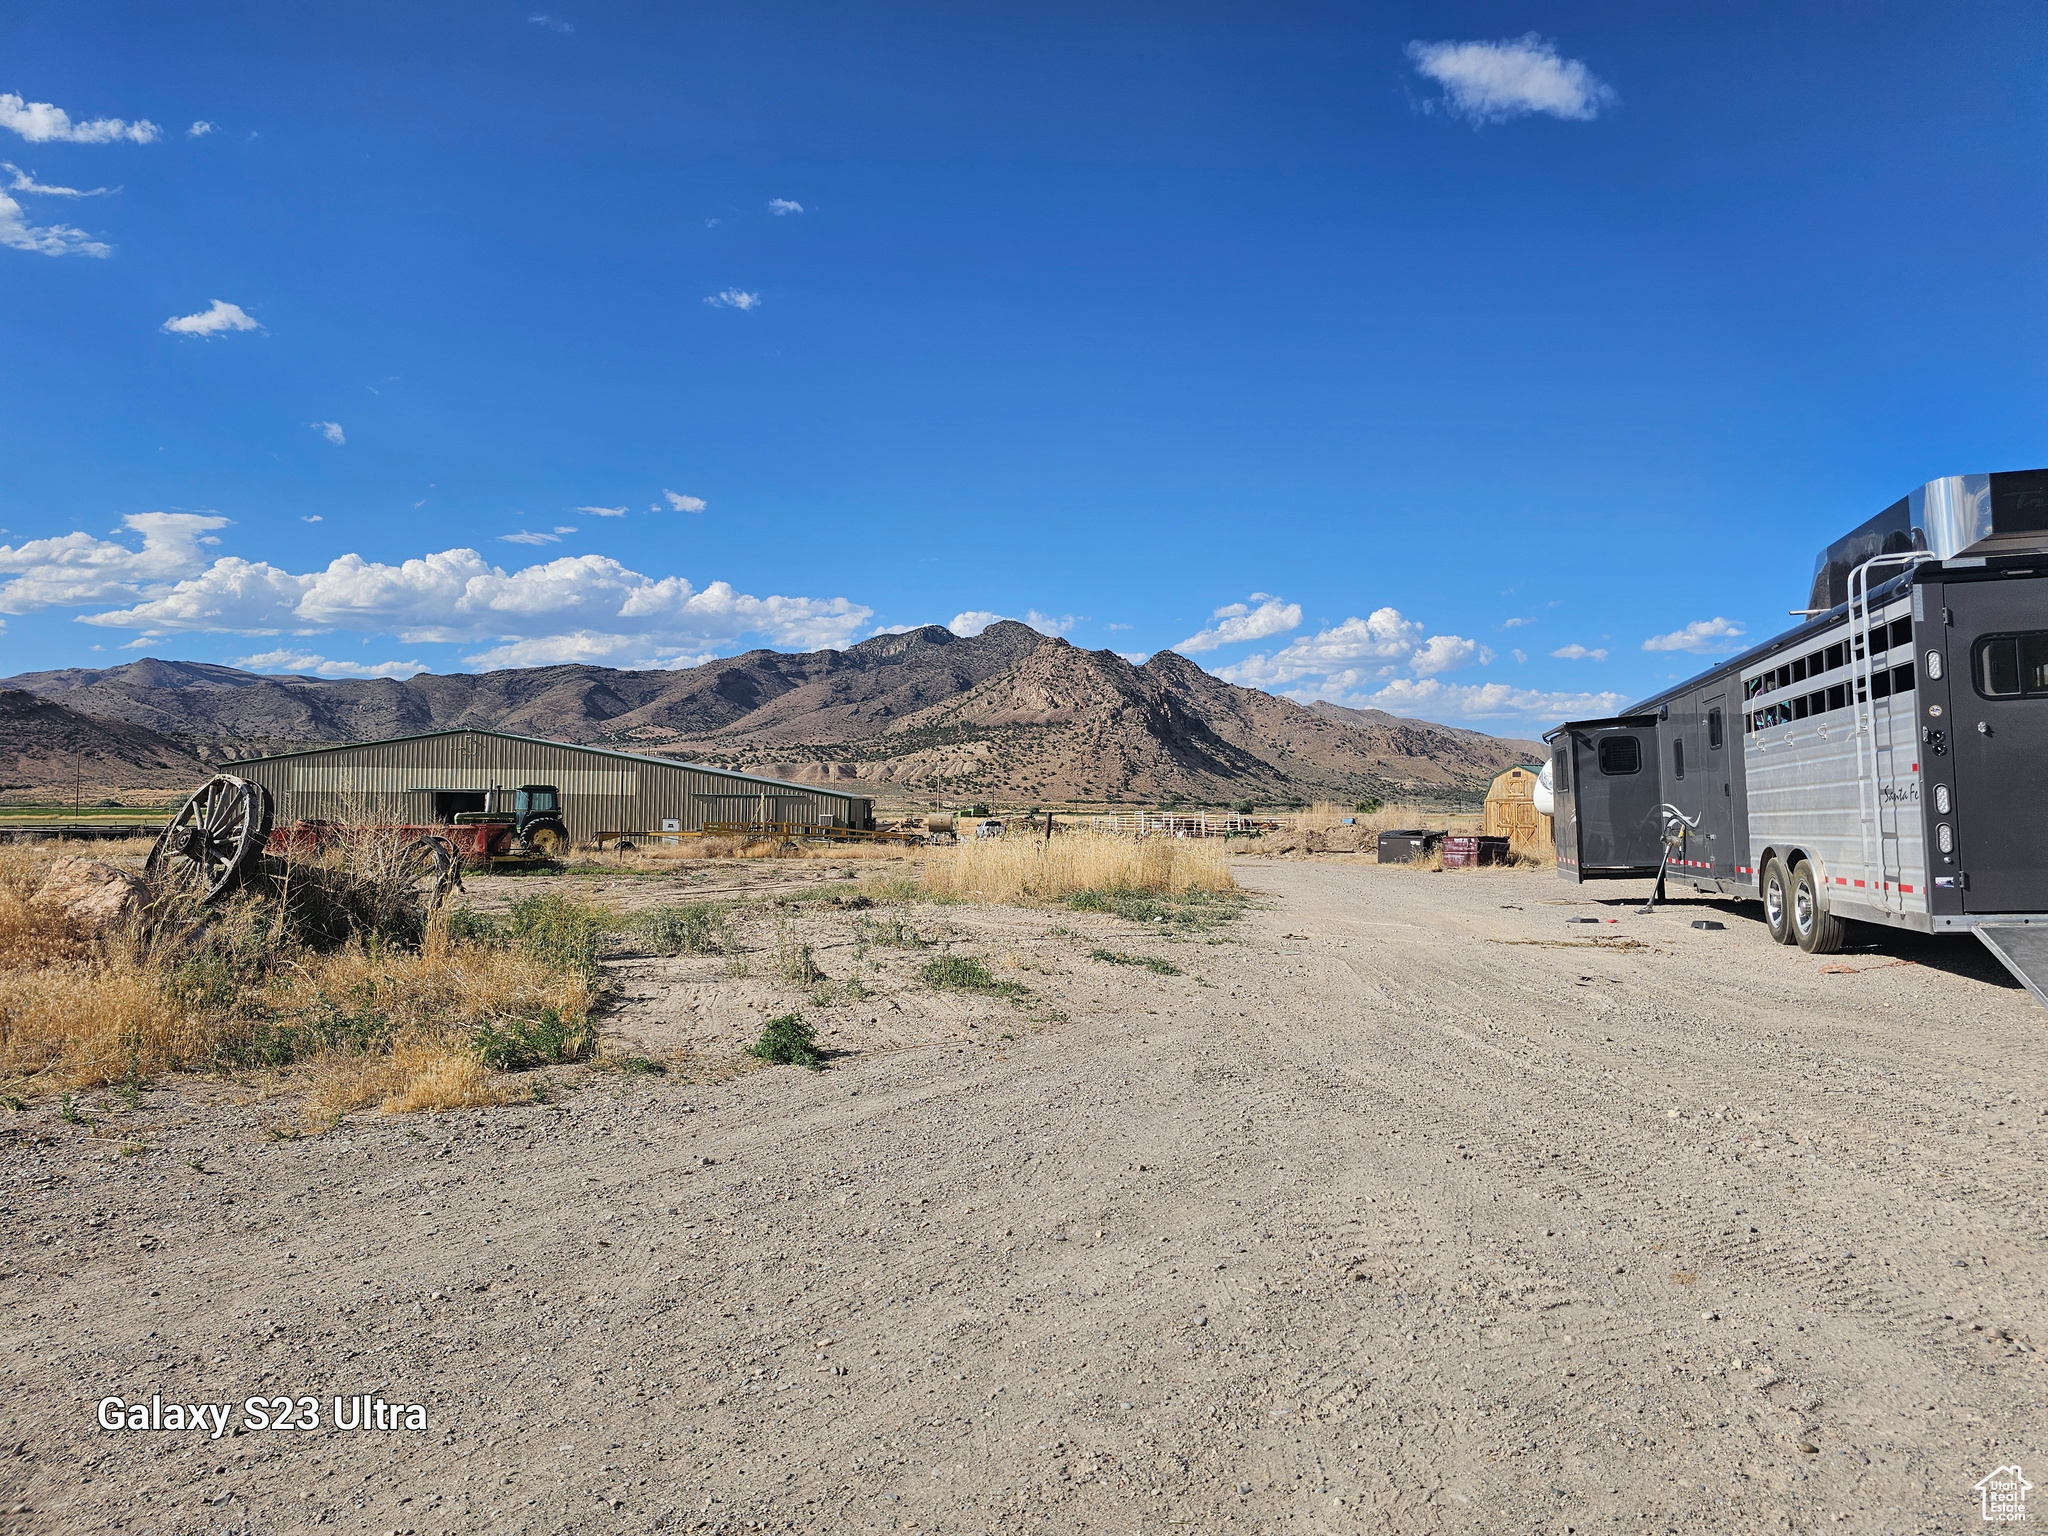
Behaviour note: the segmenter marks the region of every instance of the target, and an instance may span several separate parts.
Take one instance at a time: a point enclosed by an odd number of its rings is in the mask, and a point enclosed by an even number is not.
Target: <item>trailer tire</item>
[[[1809,954],[1831,954],[1841,951],[1847,937],[1847,921],[1824,910],[1817,878],[1809,861],[1801,861],[1793,874],[1792,923],[1800,949]]]
[[[1760,886],[1767,929],[1773,941],[1782,944],[1794,944],[1796,937],[1792,922],[1792,880],[1783,861],[1774,855],[1766,862]]]

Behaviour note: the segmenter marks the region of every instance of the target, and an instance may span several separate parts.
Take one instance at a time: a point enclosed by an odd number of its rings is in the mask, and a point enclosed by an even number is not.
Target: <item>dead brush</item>
[[[490,1072],[517,1059],[576,1060],[590,1050],[590,1019],[603,983],[596,955],[609,915],[555,896],[521,902],[504,929],[426,910],[400,837],[347,838],[311,857],[275,861],[243,892],[210,908],[176,895],[159,895],[125,926],[85,942],[21,898],[36,883],[33,862],[0,858],[0,934],[41,934],[33,965],[17,943],[0,972],[0,1075],[34,1091],[99,1087],[184,1070],[236,1071],[310,1066],[322,1106],[380,1103],[393,1111],[493,1102]]]
[[[1058,901],[1085,891],[1170,895],[1236,892],[1237,884],[1229,869],[1229,854],[1222,839],[1129,838],[1067,831],[1049,839],[1024,836],[969,840],[929,854],[923,867],[922,888],[941,897],[1009,903]]]

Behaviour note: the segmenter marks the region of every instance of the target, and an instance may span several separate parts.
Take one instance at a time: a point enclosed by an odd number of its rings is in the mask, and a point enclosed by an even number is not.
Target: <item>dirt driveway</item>
[[[162,1531],[1505,1532],[1959,1531],[1984,1528],[1972,1484],[2001,1465],[2048,1472],[2048,1372],[2042,1368],[2048,1016],[1971,949],[1920,944],[1821,960],[1770,945],[1756,922],[1696,904],[1641,918],[1534,872],[1422,875],[1361,864],[1245,864],[1258,906],[1219,934],[1175,937],[1102,915],[909,909],[1032,990],[1031,1008],[924,993],[903,969],[823,1022],[833,1070],[774,1069],[715,1083],[592,1072],[543,1103],[411,1122],[370,1116],[291,1143],[263,1139],[264,1107],[226,1087],[163,1086],[132,1111],[94,1100],[98,1134],[41,1106],[9,1116],[0,1313],[7,1364],[0,1529]],[[619,1029],[647,1042],[741,1036],[761,1012],[712,1002],[706,961],[631,962]],[[422,1404],[428,1429],[236,1432],[252,1394]],[[232,1403],[227,1432],[98,1429],[98,1402]],[[1179,976],[1089,959],[1097,946],[1169,960]]]

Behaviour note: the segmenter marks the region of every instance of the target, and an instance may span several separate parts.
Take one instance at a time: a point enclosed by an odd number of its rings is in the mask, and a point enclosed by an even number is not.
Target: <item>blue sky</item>
[[[342,677],[568,661],[670,666],[750,648],[846,645],[881,629],[1009,616],[1133,657],[1175,646],[1237,682],[1510,732],[1613,706],[1787,624],[1821,544],[1931,476],[2043,465],[2043,161],[2048,15],[2032,5],[1417,6],[577,6],[532,6],[11,6],[0,30],[0,673],[164,655]]]

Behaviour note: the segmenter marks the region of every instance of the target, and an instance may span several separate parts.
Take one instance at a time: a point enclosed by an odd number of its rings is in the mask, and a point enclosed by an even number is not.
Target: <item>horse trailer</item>
[[[1972,932],[2045,1004],[2048,984],[2048,470],[1955,476],[1930,482],[1820,552],[1804,623],[1608,719],[1568,722],[1545,734],[1559,873],[1566,880],[1655,877],[1705,893],[1761,901],[1771,937],[1817,954],[1840,949],[1851,921],[1933,934]]]

